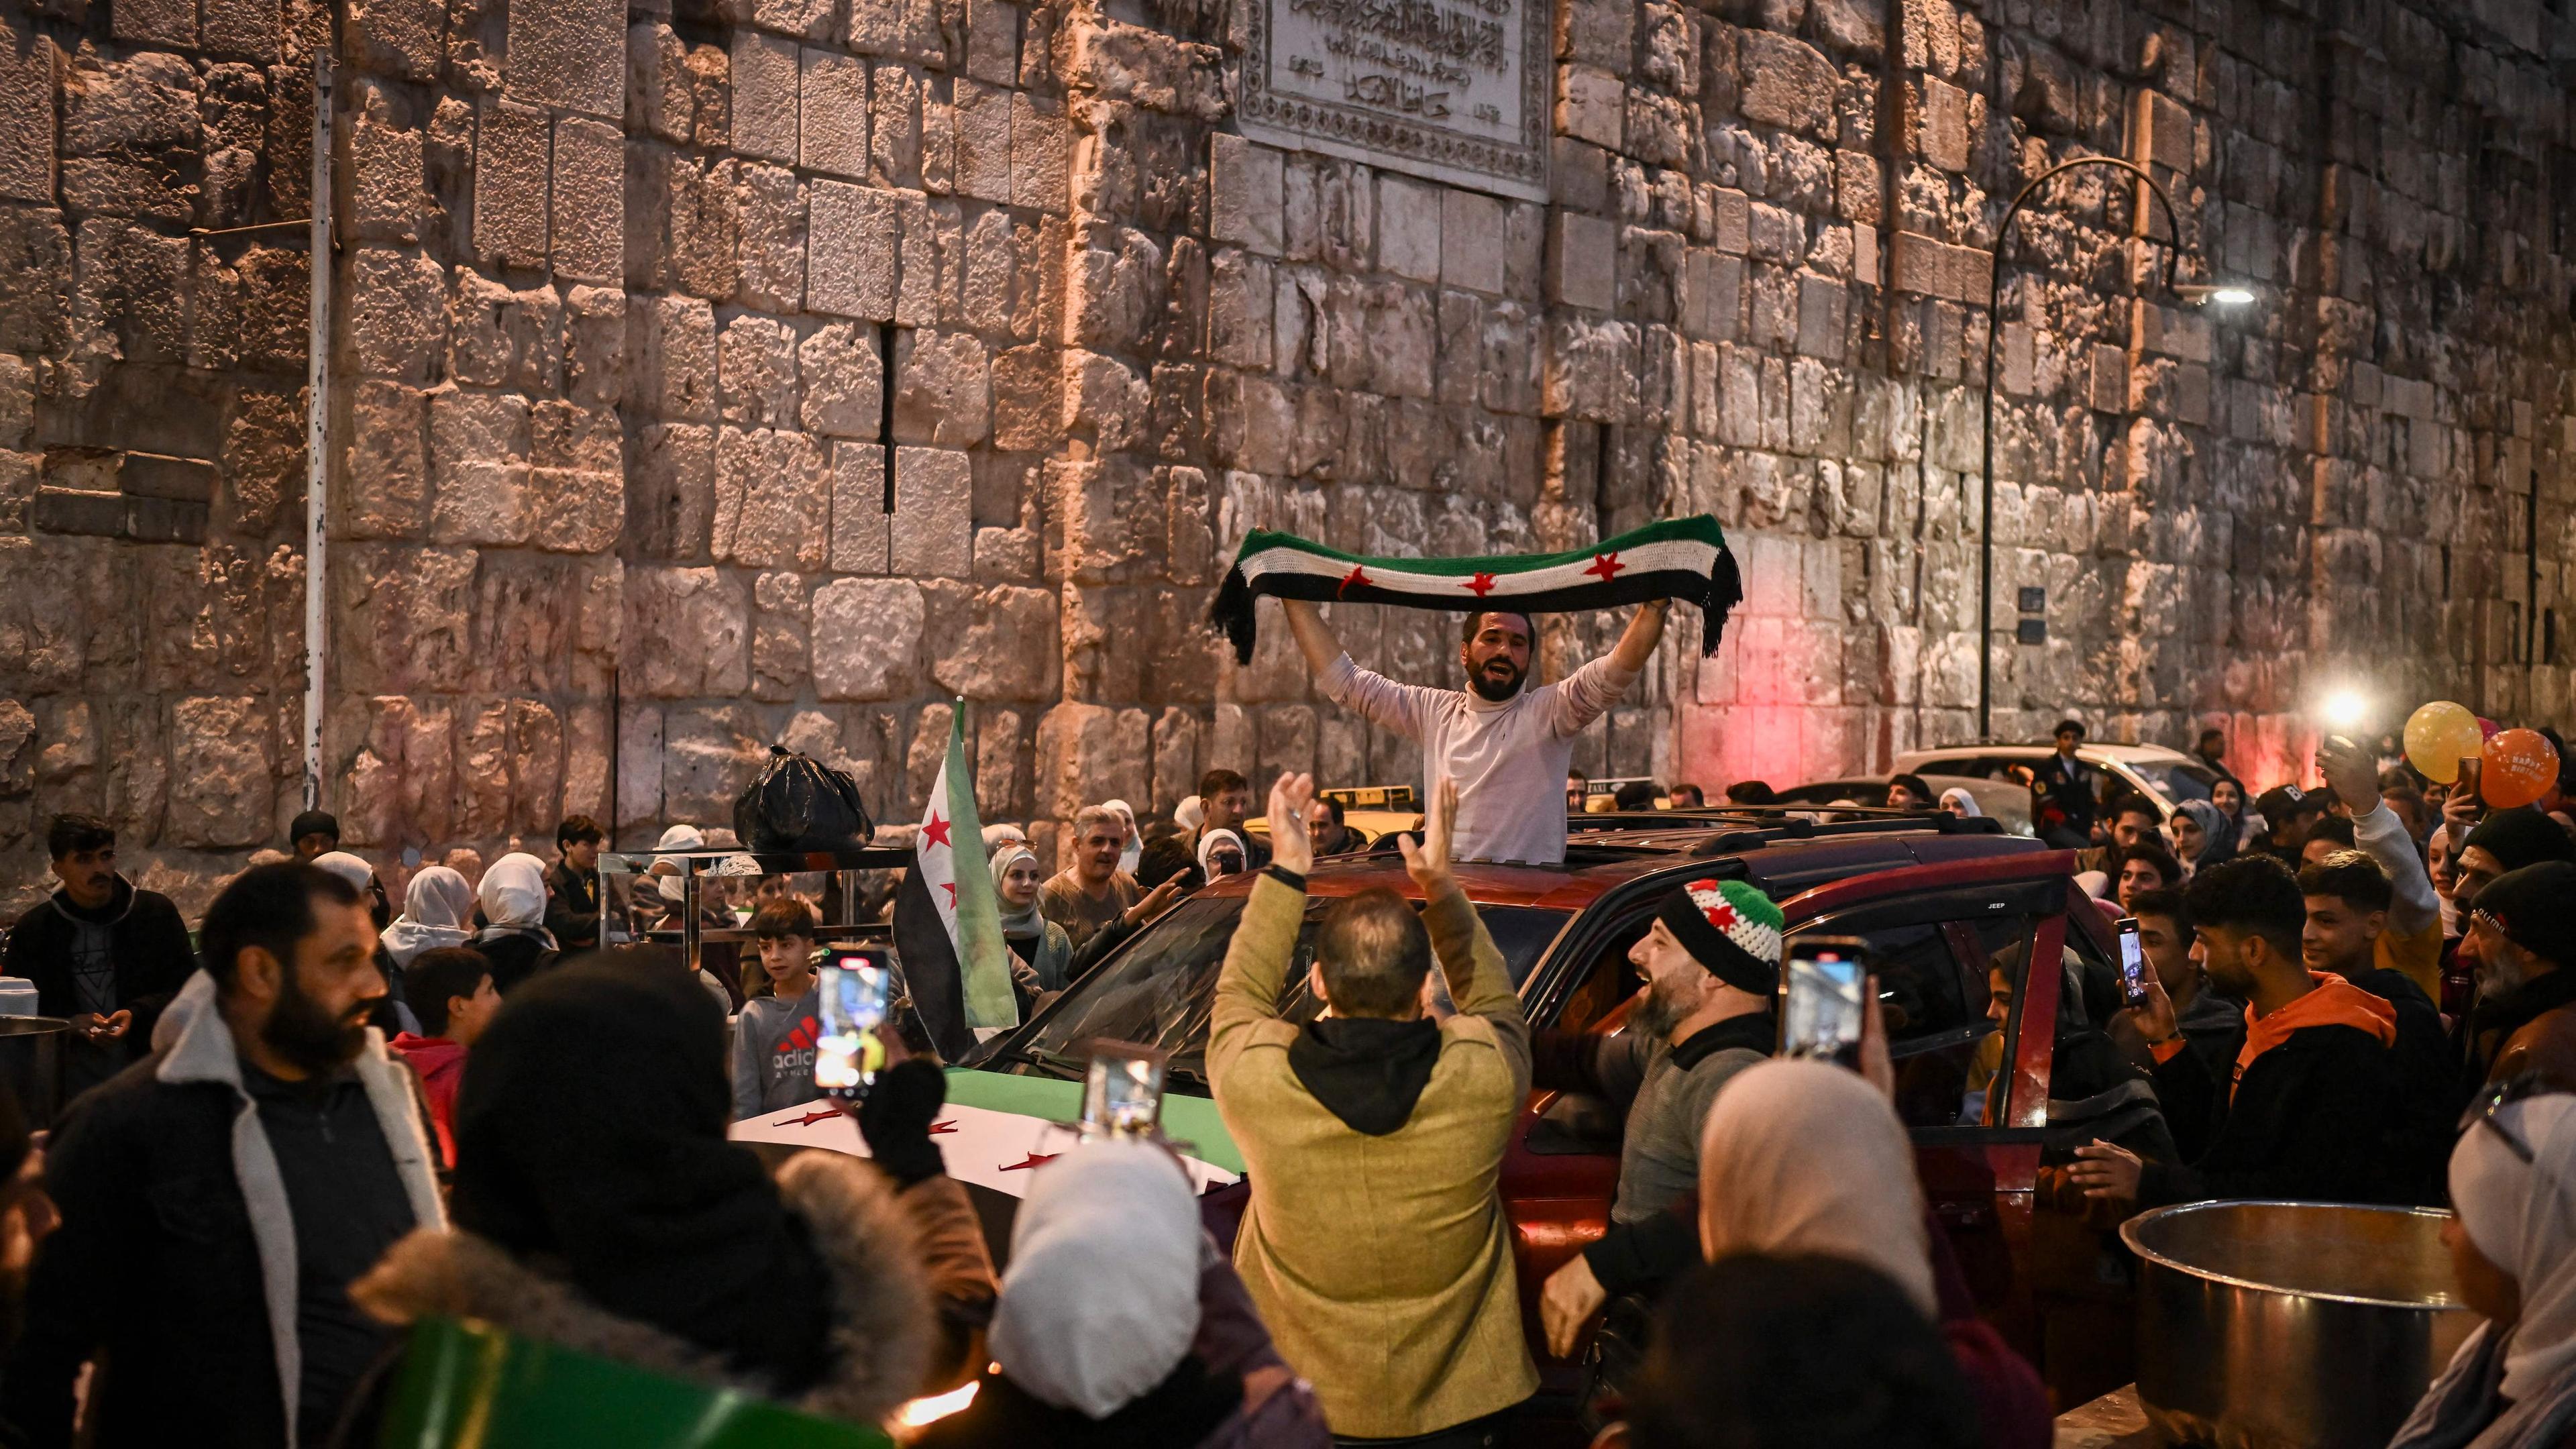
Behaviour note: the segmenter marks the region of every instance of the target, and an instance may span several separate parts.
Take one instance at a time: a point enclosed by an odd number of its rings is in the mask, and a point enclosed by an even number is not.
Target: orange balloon
[[[2501,731],[2485,742],[2480,778],[2480,794],[2488,805],[2498,808],[2511,808],[2533,803],[2558,781],[2559,761],[2556,750],[2545,737],[2532,730],[2517,728]]]

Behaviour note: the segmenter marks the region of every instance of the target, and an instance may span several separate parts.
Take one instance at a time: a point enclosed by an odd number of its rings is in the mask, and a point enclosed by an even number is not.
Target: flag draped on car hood
[[[1665,598],[1697,604],[1704,614],[1703,653],[1716,653],[1726,619],[1743,595],[1737,564],[1714,517],[1704,514],[1650,523],[1585,548],[1550,554],[1411,559],[1362,556],[1335,550],[1291,534],[1256,529],[1246,537],[1211,609],[1211,621],[1224,630],[1242,663],[1250,663],[1256,638],[1255,603],[1260,594],[1316,602],[1362,602],[1453,611],[1502,608],[1531,613],[1599,609]]]
[[[915,862],[898,890],[892,926],[906,981],[924,1027],[943,1056],[955,1062],[985,1033],[1017,1026],[1018,1015],[993,879],[981,845],[981,825],[964,748],[965,700],[956,700],[946,757],[932,787],[915,842]]]

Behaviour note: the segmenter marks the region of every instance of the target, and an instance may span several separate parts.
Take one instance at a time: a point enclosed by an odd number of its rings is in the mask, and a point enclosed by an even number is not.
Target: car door
[[[1896,1073],[1898,1110],[1915,1145],[1918,1174],[1931,1212],[1942,1225],[1980,1303],[1993,1307],[2021,1301],[2016,1259],[2030,1240],[2037,1177],[2046,1136],[2048,1094],[2061,970],[2029,970],[2029,961],[2059,963],[2066,943],[2068,852],[2048,852],[1878,872],[1810,890],[1783,904],[1791,935],[1858,936],[1879,986]],[[2009,1009],[1995,1006],[1996,972],[2011,991]]]

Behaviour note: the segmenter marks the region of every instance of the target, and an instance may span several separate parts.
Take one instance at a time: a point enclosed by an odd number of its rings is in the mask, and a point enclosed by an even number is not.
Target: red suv
[[[1456,873],[1506,959],[1533,1027],[1614,1032],[1642,982],[1626,957],[1665,894],[1687,878],[1732,877],[1756,883],[1782,905],[1791,936],[1809,931],[1865,939],[1881,984],[1899,1083],[1900,1111],[1914,1134],[1922,1183],[1985,1304],[2015,1301],[2014,1260],[2030,1235],[2035,1180],[2046,1138],[2053,1032],[2023,1025],[2055,1022],[2063,971],[2022,979],[2021,961],[2060,961],[2062,947],[2107,970],[2112,946],[2105,924],[2072,884],[2073,854],[1997,833],[1991,820],[1880,812],[1823,826],[1770,811],[1575,816],[1566,863],[1551,867],[1462,863]],[[1097,1037],[1152,1043],[1171,1051],[1170,1090],[1206,1095],[1203,1058],[1213,986],[1251,879],[1222,879],[1166,913],[977,1064],[989,1071],[1079,1077],[1081,1043]],[[1571,1391],[1576,1366],[1546,1357],[1535,1307],[1539,1287],[1556,1267],[1604,1231],[1617,1174],[1619,1125],[1590,1100],[1534,1090],[1501,1170],[1530,1342],[1550,1392]],[[1317,1008],[1304,983],[1314,924],[1330,900],[1378,885],[1420,898],[1392,854],[1325,857],[1309,877],[1308,930],[1281,1007],[1291,1019],[1309,1019]],[[2001,1022],[1990,1018],[1990,970],[2001,965],[2016,989]]]

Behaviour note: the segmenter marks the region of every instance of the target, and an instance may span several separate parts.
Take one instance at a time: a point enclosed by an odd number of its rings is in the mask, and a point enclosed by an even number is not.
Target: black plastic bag
[[[752,851],[789,853],[856,849],[867,845],[874,827],[851,777],[797,752],[773,744],[770,759],[733,805],[736,836]]]

